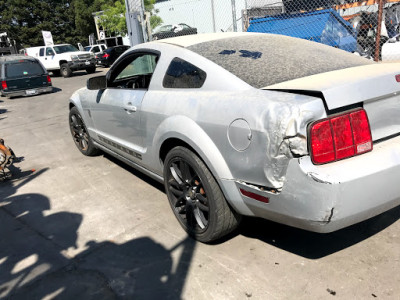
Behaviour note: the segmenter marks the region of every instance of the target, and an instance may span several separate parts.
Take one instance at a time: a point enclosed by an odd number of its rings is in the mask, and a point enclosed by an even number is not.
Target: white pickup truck
[[[64,77],[70,77],[73,71],[84,70],[89,74],[95,72],[96,68],[96,61],[93,53],[80,51],[75,47],[69,44],[59,44],[59,45],[25,48],[25,54],[39,59],[46,69],[56,75],[60,74]]]

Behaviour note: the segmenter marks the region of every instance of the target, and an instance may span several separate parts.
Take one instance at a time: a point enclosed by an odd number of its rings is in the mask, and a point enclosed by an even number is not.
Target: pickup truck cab
[[[94,53],[94,55],[96,55],[100,53],[106,49],[107,49],[107,46],[104,44],[95,44],[97,45],[92,45],[84,47],[84,49],[85,51]]]
[[[91,53],[80,51],[75,47],[69,44],[59,44],[59,45],[25,48],[25,54],[39,59],[46,69],[56,75],[60,74],[64,77],[70,77],[73,71],[84,70],[89,74],[95,72],[96,68],[96,61],[93,53]]]

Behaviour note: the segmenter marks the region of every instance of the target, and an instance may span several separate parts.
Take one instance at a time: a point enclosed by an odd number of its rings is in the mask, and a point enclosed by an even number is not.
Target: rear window
[[[224,68],[255,88],[260,88],[279,83],[299,78],[336,70],[375,63],[348,52],[314,42],[279,35],[265,34],[259,34],[255,35],[249,34],[249,35],[211,41],[189,46],[188,49],[197,53],[203,56]]]
[[[6,78],[15,78],[29,76],[34,76],[41,75],[45,74],[43,69],[39,63],[35,61],[26,60],[22,60],[20,61],[12,62],[5,64],[5,72]]]
[[[174,58],[170,64],[168,68],[165,76],[163,80],[163,88],[201,88],[206,80],[206,74],[204,71],[188,62],[179,58]]]

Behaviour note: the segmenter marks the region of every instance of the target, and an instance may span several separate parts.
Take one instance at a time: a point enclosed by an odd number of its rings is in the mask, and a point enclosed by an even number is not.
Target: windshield
[[[38,62],[29,60],[22,60],[18,61],[5,64],[5,74],[7,79],[13,78],[26,77],[35,76],[44,74],[44,70]]]
[[[86,46],[88,47],[84,47],[84,51],[90,51],[91,47],[92,46]]]
[[[63,45],[55,46],[53,47],[55,52],[58,54],[69,52],[73,52],[80,51],[75,47],[74,46],[67,44],[69,45]]]

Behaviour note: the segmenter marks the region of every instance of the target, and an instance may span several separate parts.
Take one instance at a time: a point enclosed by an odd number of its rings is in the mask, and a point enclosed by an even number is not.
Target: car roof
[[[217,34],[192,35],[160,40],[158,46],[163,43],[182,47],[203,57],[213,62],[236,76],[255,88],[261,88],[282,82],[326,72],[374,63],[348,52],[315,42],[302,39],[273,34],[259,33],[215,33]]]
[[[17,61],[22,59],[26,60],[37,61],[36,58],[29,56],[28,56],[21,54],[15,54],[13,55],[1,56],[0,58],[0,62],[4,62]]]
[[[243,36],[260,35],[266,35],[263,33],[259,33],[237,32],[223,32],[219,33],[215,33],[199,34],[188,35],[170,38],[158,40],[151,43],[163,43],[170,44],[186,48],[194,45],[206,42],[221,40],[230,38],[235,37]]]

